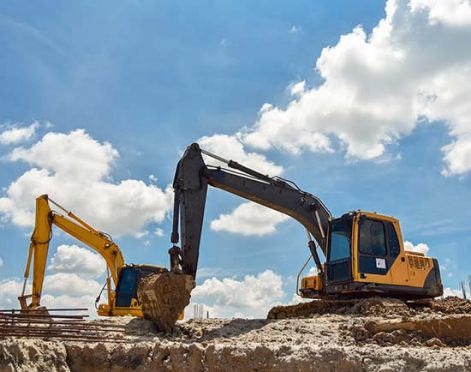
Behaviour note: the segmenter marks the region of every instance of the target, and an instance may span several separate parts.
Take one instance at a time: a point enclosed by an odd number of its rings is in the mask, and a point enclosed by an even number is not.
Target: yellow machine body
[[[300,294],[304,297],[314,298],[331,297],[355,297],[365,295],[387,295],[407,299],[427,298],[440,296],[443,292],[437,259],[425,257],[423,253],[405,251],[403,239],[399,222],[396,218],[364,211],[355,211],[343,216],[343,220],[351,224],[351,230],[348,237],[349,243],[349,256],[339,260],[332,259],[330,250],[333,249],[331,228],[328,232],[327,262],[323,267],[327,268],[323,273],[313,276],[308,276],[301,279]],[[383,249],[382,253],[362,251],[366,244],[361,245],[363,241],[371,241],[375,239]],[[344,271],[349,274],[339,278],[335,277],[336,266],[342,265]],[[365,224],[364,230],[370,227],[371,231],[364,232],[361,227]],[[344,246],[344,256],[348,252]]]
[[[35,309],[41,307],[41,299],[48,255],[49,245],[52,235],[52,229],[53,225],[80,241],[103,257],[106,263],[108,276],[106,282],[107,303],[100,304],[98,308],[98,315],[105,316],[114,316],[131,315],[139,317],[143,316],[137,297],[137,287],[141,278],[152,273],[158,273],[165,269],[158,266],[148,265],[126,265],[121,251],[116,243],[112,240],[110,236],[95,229],[71,212],[66,210],[58,204],[53,201],[45,194],[36,199],[36,205],[35,226],[32,234],[24,276],[24,281],[22,293],[19,299],[22,310]],[[32,265],[32,294],[25,294],[27,283]],[[63,215],[51,210],[50,203],[66,212]],[[123,275],[126,275],[126,280],[122,281]]]

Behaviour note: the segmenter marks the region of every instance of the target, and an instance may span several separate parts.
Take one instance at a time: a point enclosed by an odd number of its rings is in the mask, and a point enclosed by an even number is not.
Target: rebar
[[[27,313],[12,308],[11,310],[0,310],[0,339],[8,337],[19,337],[38,338],[46,340],[79,341],[106,342],[133,342],[123,337],[126,329],[126,325],[89,321],[83,319],[89,315],[74,315],[36,314],[34,310]],[[54,309],[54,311],[83,311],[88,309]]]

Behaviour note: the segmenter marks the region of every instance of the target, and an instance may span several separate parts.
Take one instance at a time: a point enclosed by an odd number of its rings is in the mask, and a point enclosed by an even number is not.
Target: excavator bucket
[[[165,332],[171,332],[174,328],[176,322],[179,318],[190,301],[190,295],[192,290],[195,286],[195,282],[193,276],[182,274],[178,274],[171,272],[163,272],[165,273],[153,274],[141,280],[138,289],[138,300],[141,305],[143,314],[145,319],[152,320],[158,329]]]

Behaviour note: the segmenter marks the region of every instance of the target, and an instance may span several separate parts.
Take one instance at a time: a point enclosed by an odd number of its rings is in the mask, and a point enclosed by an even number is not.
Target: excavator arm
[[[79,240],[98,253],[105,259],[107,266],[109,275],[113,281],[115,289],[118,283],[119,274],[125,263],[123,256],[119,248],[108,235],[96,230],[71,212],[65,209],[45,195],[36,198],[36,209],[35,226],[31,238],[25,272],[22,293],[19,298],[22,309],[33,308],[39,307],[45,274],[49,245],[52,235],[52,225],[56,226],[68,234]],[[33,264],[33,270],[32,293],[29,295],[25,295],[25,291],[31,268],[31,264]],[[65,216],[58,213],[50,209],[50,203],[54,205],[65,212]],[[31,304],[27,304],[27,298],[31,298]],[[108,278],[107,283],[110,289],[110,279]]]
[[[313,238],[325,255],[327,241],[326,237],[331,213],[317,197],[300,189],[292,182],[279,178],[273,178],[262,174],[233,161],[227,160],[201,149],[198,144],[194,143],[187,148],[177,166],[173,186],[175,191],[172,239],[174,246],[170,249],[171,271],[180,272],[196,277],[201,236],[208,185],[221,189],[290,216],[302,224],[307,231],[309,248],[319,270],[323,271]],[[231,170],[206,165],[203,154],[214,158],[228,165]],[[181,240],[181,248],[175,246]]]

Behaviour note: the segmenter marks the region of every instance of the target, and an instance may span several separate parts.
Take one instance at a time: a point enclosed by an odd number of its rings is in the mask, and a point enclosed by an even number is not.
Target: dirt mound
[[[7,338],[0,341],[0,371],[82,371],[195,371],[310,371],[343,372],[355,370],[364,371],[468,371],[471,364],[471,347],[446,348],[432,345],[438,341],[430,340],[431,347],[408,343],[408,338],[404,336],[405,344],[386,341],[386,335],[376,336],[377,341],[357,341],[347,330],[355,322],[363,321],[362,318],[345,315],[326,314],[304,319],[269,320],[265,319],[252,320],[242,319],[225,320],[215,319],[195,320],[177,323],[176,333],[168,334],[155,331],[150,321],[128,317],[106,320],[111,323],[117,323],[127,329],[120,344],[106,343],[63,342]],[[397,340],[401,334],[395,332],[394,336]]]
[[[365,341],[370,338],[377,343],[382,345],[387,344],[409,343],[440,347],[449,346],[466,346],[471,345],[471,315],[451,315],[449,316],[428,318],[426,319],[398,319],[386,321],[382,321],[370,320],[364,323],[363,327],[357,326],[351,328],[352,335],[356,340]]]
[[[145,318],[153,321],[158,329],[165,332],[172,332],[176,322],[190,301],[190,295],[192,290],[195,286],[195,281],[191,276],[169,272],[163,273],[150,275],[142,280],[139,285],[138,292],[138,299],[141,306]]]
[[[349,315],[355,324],[342,328],[345,337],[351,337],[358,343],[375,343],[382,346],[400,345],[404,346],[409,345],[433,347],[454,347],[471,345],[471,301],[455,297],[449,297],[444,299],[410,302],[406,303],[396,299],[372,298],[358,300],[314,301],[288,306],[279,306],[272,308],[268,314],[268,319],[305,318],[315,318],[321,315]]]
[[[329,314],[346,314],[358,316],[411,316],[423,313],[464,314],[471,314],[471,301],[455,297],[448,297],[444,299],[404,302],[398,299],[374,297],[365,299],[353,300],[315,300],[294,305],[282,306],[276,306],[271,309],[266,317],[270,319],[304,318],[316,315]]]
[[[399,300],[390,298],[374,298],[355,300],[322,300],[324,301],[314,300],[309,302],[285,306],[276,306],[271,309],[266,317],[269,319],[304,318],[316,315],[329,314],[345,314],[363,316],[395,314],[393,315],[409,315],[409,308],[405,303]]]
[[[430,302],[430,308],[435,312],[441,312],[447,314],[471,314],[471,300],[451,296],[444,299],[434,300]]]

